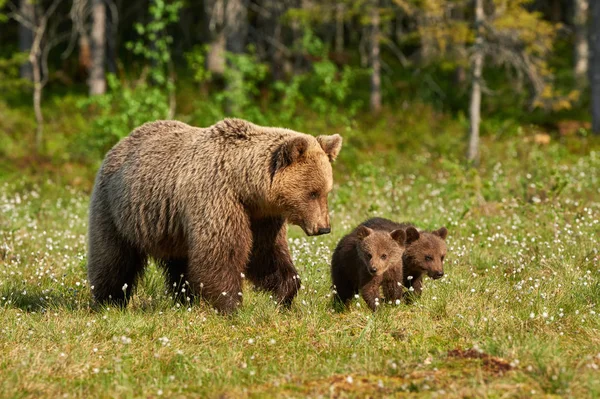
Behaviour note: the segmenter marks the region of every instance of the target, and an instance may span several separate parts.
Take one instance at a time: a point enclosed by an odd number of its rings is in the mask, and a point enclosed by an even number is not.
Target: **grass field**
[[[268,295],[256,292],[247,284],[242,309],[232,317],[218,316],[203,302],[180,307],[166,295],[162,273],[151,264],[127,310],[91,310],[85,267],[85,240],[89,193],[54,175],[46,178],[6,175],[0,185],[0,397],[8,397],[304,397],[533,397],[600,397],[600,152],[573,155],[557,144],[541,147],[519,140],[488,145],[481,168],[474,170],[424,152],[398,155],[396,166],[386,168],[365,164],[349,176],[339,176],[330,199],[333,233],[310,239],[294,227],[290,228],[290,246],[304,286],[290,310],[278,310]],[[439,281],[426,280],[423,296],[412,305],[383,306],[373,315],[360,299],[345,314],[332,311],[328,260],[338,239],[363,219],[376,215],[414,222],[421,228],[449,228],[446,276]]]

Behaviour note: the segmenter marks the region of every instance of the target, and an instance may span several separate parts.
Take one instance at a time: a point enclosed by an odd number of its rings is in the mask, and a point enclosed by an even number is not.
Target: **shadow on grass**
[[[13,308],[20,309],[27,312],[44,312],[50,309],[55,309],[59,308],[73,311],[80,310],[90,310],[90,301],[88,297],[82,294],[80,290],[71,289],[64,292],[60,292],[52,289],[43,289],[36,287],[19,288],[15,287],[3,287],[0,290],[0,307],[5,308]]]

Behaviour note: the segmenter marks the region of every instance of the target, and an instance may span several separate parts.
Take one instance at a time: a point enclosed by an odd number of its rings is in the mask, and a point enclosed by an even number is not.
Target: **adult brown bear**
[[[141,125],[109,151],[97,175],[91,199],[88,238],[88,277],[95,300],[101,303],[126,304],[150,256],[165,268],[170,287],[186,280],[192,293],[204,297],[221,313],[231,313],[241,302],[244,275],[259,288],[272,292],[281,304],[290,305],[300,286],[300,281],[289,254],[286,221],[298,225],[309,235],[325,234],[330,232],[327,197],[332,188],[332,162],[341,150],[342,138],[338,135],[316,137],[282,128],[262,127],[240,119],[225,119],[208,128],[199,128],[175,121],[157,121]]]

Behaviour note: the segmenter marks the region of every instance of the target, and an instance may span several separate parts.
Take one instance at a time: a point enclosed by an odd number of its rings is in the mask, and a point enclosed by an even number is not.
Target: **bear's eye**
[[[426,257],[425,255],[425,260],[428,261],[432,261],[433,259],[431,256],[427,255]]]
[[[310,196],[311,200],[312,198],[313,200],[318,198],[319,194],[317,191],[312,191],[314,192],[311,192],[309,196]]]
[[[383,254],[379,257],[383,260],[387,259],[387,254]]]

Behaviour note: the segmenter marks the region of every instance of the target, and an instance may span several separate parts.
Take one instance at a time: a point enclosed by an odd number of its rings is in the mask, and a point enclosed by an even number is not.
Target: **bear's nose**
[[[437,272],[436,272],[434,276],[435,276],[435,279],[438,279],[444,276],[444,272],[443,271],[439,271]]]
[[[331,233],[329,232],[331,231],[330,227],[325,227],[327,228],[319,228],[317,234],[320,235]]]

